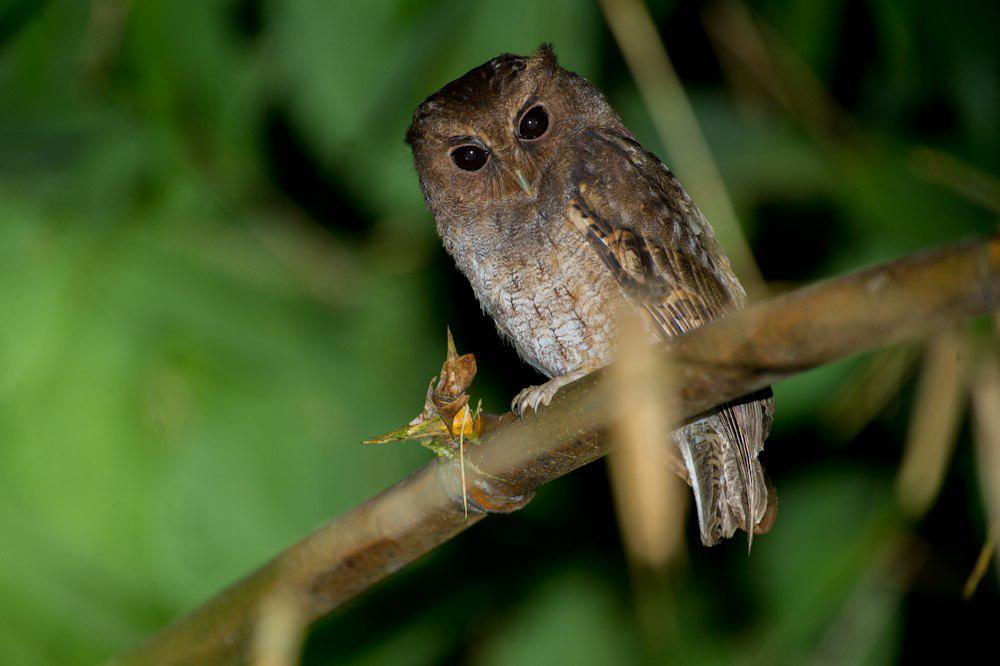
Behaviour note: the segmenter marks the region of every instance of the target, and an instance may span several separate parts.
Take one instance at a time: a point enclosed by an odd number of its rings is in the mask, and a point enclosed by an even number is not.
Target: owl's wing
[[[581,136],[574,147],[575,166],[565,217],[580,232],[636,304],[648,316],[665,338],[682,334],[737,308],[745,302],[745,294],[706,220],[665,165],[628,135],[592,131]],[[772,411],[769,391],[719,407],[712,415],[674,434],[685,458],[698,509],[703,541],[710,545],[721,536],[730,536],[738,525],[750,533],[761,530],[768,503],[766,482],[758,460]]]
[[[628,136],[591,131],[577,142],[571,198],[567,206],[567,217],[582,234],[630,295],[644,307],[666,337],[685,333],[742,305],[745,295],[710,227],[674,176],[659,160]]]

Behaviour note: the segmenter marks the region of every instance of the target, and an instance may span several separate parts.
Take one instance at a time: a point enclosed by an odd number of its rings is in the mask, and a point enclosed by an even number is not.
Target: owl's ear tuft
[[[558,61],[552,43],[546,42],[538,46],[532,57],[535,60],[550,68],[554,68],[558,66]]]

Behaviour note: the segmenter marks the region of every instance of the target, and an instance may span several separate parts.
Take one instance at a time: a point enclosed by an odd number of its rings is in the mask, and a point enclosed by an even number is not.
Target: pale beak
[[[525,194],[530,197],[533,195],[533,190],[531,185],[527,178],[521,170],[515,170],[515,174],[517,182],[520,187]]]

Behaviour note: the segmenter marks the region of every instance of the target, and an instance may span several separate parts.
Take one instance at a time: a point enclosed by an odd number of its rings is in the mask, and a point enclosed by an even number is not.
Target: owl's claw
[[[549,389],[549,383],[535,386],[529,386],[518,393],[511,402],[511,410],[523,420],[524,414],[530,409],[537,412],[539,404],[548,405],[551,401],[559,387],[553,389]]]
[[[525,412],[530,408],[536,413],[540,405],[545,406],[549,405],[556,393],[565,386],[588,374],[588,370],[578,370],[556,377],[541,385],[527,387],[518,393],[513,399],[511,403],[512,412],[519,416],[523,422]]]

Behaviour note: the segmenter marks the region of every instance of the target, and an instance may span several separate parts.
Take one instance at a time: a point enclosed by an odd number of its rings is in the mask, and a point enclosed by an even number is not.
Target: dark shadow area
[[[766,200],[756,205],[752,213],[755,235],[752,240],[753,251],[765,280],[779,282],[804,282],[823,275],[835,248],[845,240],[842,220],[838,219],[838,208],[830,202],[819,198],[790,199],[792,198]]]
[[[274,185],[321,226],[341,236],[360,240],[366,237],[371,230],[373,222],[372,217],[361,212],[356,203],[352,202],[340,186],[338,181],[320,162],[318,157],[296,131],[287,113],[277,107],[270,107],[266,112],[262,130],[265,162],[267,173]]]

